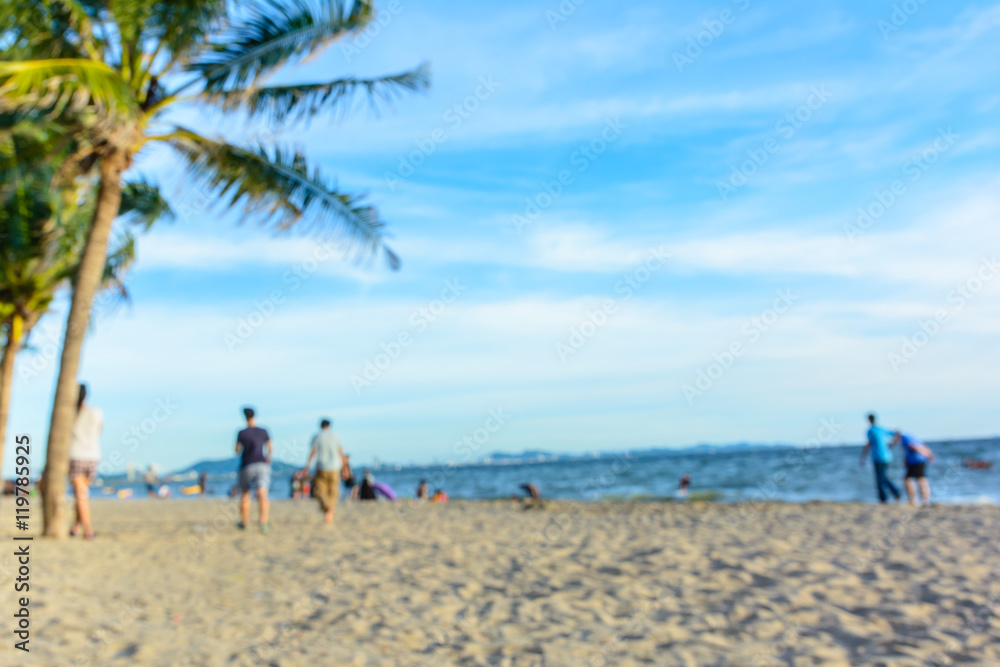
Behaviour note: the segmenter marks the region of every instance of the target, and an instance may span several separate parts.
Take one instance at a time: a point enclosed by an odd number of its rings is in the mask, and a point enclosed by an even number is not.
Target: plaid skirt
[[[91,461],[71,459],[70,464],[69,477],[73,478],[81,476],[85,477],[88,481],[92,481],[96,477],[98,465],[98,461]]]

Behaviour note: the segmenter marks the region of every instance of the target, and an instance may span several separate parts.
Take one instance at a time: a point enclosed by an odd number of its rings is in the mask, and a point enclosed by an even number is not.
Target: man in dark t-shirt
[[[269,435],[265,429],[256,426],[254,409],[247,407],[243,410],[248,426],[238,433],[235,451],[241,458],[239,477],[239,485],[241,492],[240,508],[241,522],[237,525],[241,529],[245,529],[249,523],[250,503],[250,491],[256,490],[260,508],[260,527],[263,533],[269,530],[268,518],[269,512],[268,490],[270,485],[271,459],[272,447]]]

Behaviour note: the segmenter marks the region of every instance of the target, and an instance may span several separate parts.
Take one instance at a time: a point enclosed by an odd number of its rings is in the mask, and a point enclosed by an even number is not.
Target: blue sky
[[[129,307],[99,307],[81,370],[106,418],[105,459],[171,467],[229,454],[244,403],[256,406],[283,459],[299,460],[320,416],[331,416],[356,460],[442,461],[499,450],[545,449],[568,452],[747,441],[804,443],[835,423],[833,442],[860,440],[866,410],[927,440],[1000,434],[994,394],[1000,324],[998,148],[1000,3],[907,3],[913,14],[893,13],[899,2],[581,2],[466,3],[382,3],[381,27],[354,45],[335,46],[288,75],[300,80],[401,71],[428,59],[434,72],[431,92],[401,99],[378,117],[367,111],[267,133],[195,108],[181,118],[239,141],[255,137],[301,147],[348,191],[366,192],[389,222],[403,270],[345,260],[301,236],[279,237],[209,206],[210,195],[178,179],[179,165],[166,153],[143,154],[135,170],[160,180],[181,216],[141,237]],[[44,443],[55,373],[52,341],[59,341],[62,312],[50,316],[18,363],[10,429]],[[484,431],[492,410],[504,424]]]

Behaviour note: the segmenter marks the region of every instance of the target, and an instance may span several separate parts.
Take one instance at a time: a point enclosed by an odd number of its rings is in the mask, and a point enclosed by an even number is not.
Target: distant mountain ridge
[[[578,453],[561,453],[542,450],[526,450],[520,453],[494,452],[475,460],[460,462],[459,466],[509,465],[581,460],[616,457],[627,453],[634,457],[661,456],[692,454],[747,453],[784,448],[793,449],[803,445],[752,443],[736,443],[724,445],[701,444],[680,448],[661,447],[636,450],[624,450]],[[239,456],[215,460],[203,460],[161,476],[182,479],[196,479],[201,472],[207,472],[210,476],[234,474],[239,470]],[[421,469],[440,467],[449,464],[448,461],[423,464],[412,464],[381,463],[378,468]],[[279,477],[290,475],[302,466],[276,460],[272,462],[272,474]],[[1000,438],[974,438],[970,439],[940,440],[929,442],[932,447],[936,444],[975,443],[994,443],[1000,447]],[[836,445],[824,445],[824,447],[861,447],[860,443],[844,443]],[[356,465],[357,470],[368,466]],[[115,474],[106,478],[125,476]]]

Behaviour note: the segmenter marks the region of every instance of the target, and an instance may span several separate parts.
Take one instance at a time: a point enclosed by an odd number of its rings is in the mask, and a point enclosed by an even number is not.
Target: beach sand
[[[848,665],[921,666],[944,664],[1000,665],[1000,507],[909,508],[827,504],[785,505],[551,503],[543,510],[523,511],[509,502],[454,502],[444,505],[341,503],[335,529],[325,528],[314,502],[274,502],[271,534],[236,530],[233,500],[95,501],[96,541],[35,539],[31,547],[31,654],[15,651],[10,631],[15,602],[12,583],[13,503],[4,497],[0,509],[0,615],[3,619],[0,664],[71,665]]]

